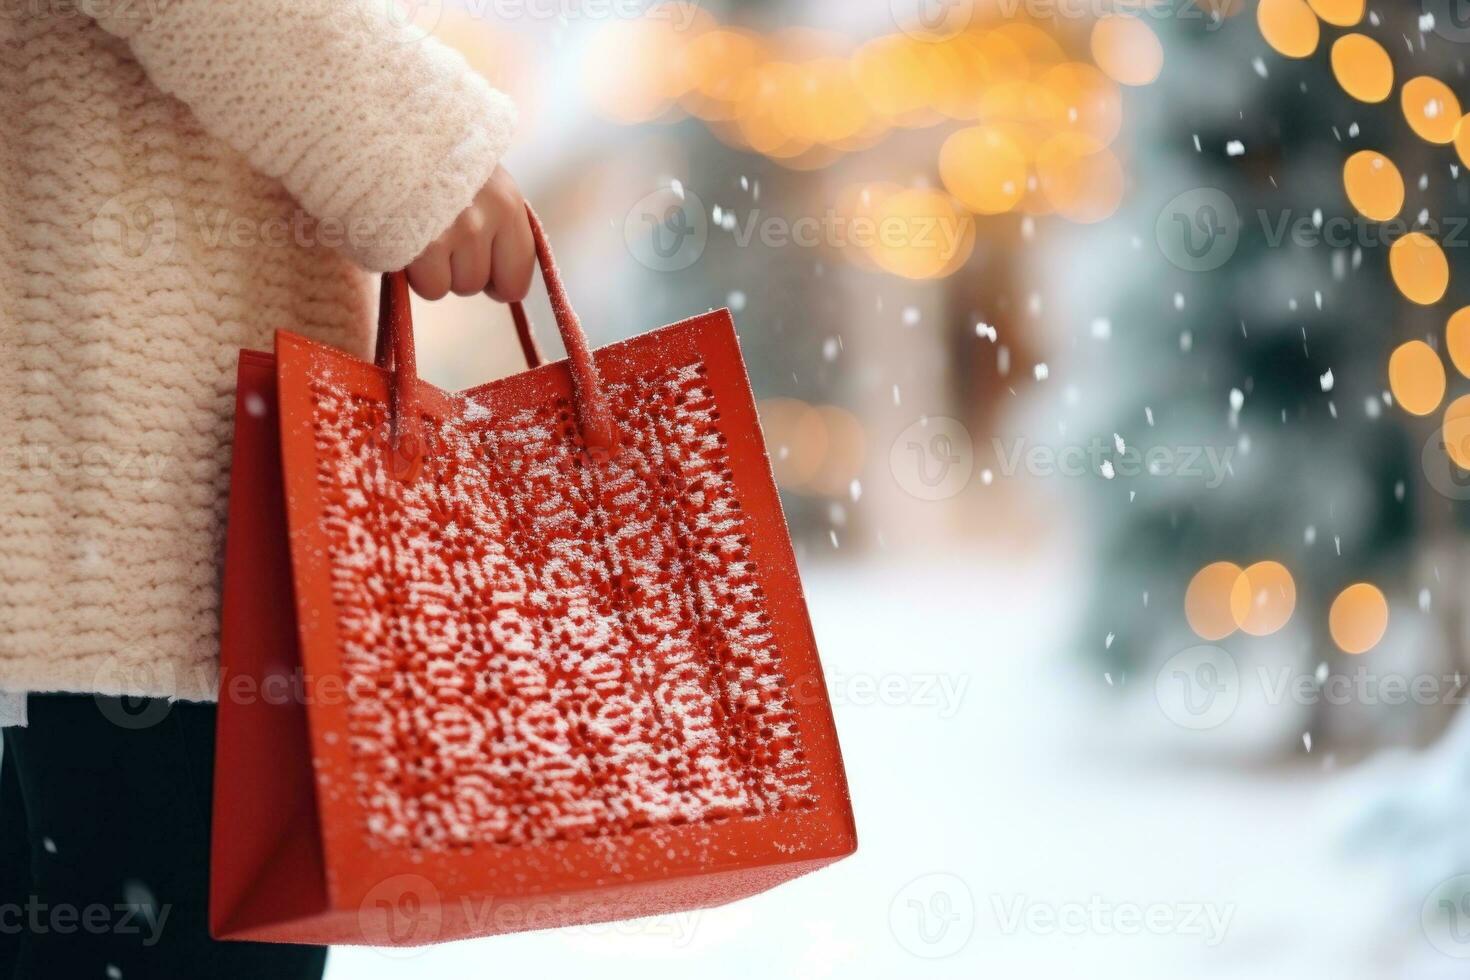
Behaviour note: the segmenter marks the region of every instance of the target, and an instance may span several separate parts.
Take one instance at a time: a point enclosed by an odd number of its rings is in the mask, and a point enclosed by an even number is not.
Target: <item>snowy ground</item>
[[[962,568],[808,572],[809,598],[835,699],[861,839],[859,855],[832,868],[730,907],[634,923],[501,937],[398,954],[348,948],[333,951],[328,980],[422,977],[700,976],[710,978],[929,977],[1252,978],[1289,975],[1293,980],[1461,976],[1470,945],[1457,931],[1437,936],[1442,953],[1419,922],[1422,909],[1437,907],[1422,882],[1402,871],[1403,855],[1356,853],[1353,830],[1396,777],[1412,780],[1416,759],[1376,765],[1373,778],[1312,767],[1234,772],[1139,744],[1118,712],[1158,710],[1150,703],[1104,706],[1092,667],[1066,655],[1068,623],[1053,605],[1078,587],[1057,575],[1064,562],[1040,558],[1030,567],[979,557]]]

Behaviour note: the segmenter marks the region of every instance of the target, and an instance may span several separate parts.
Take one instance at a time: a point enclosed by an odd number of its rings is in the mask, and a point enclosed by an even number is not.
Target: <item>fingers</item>
[[[482,291],[490,280],[492,249],[491,242],[486,231],[486,223],[478,207],[471,206],[461,218],[462,227],[456,229],[458,240],[450,255],[451,287],[456,296],[472,296]]]
[[[431,244],[408,268],[407,273],[410,285],[414,291],[427,300],[437,300],[443,298],[448,292],[452,283],[452,271],[448,245],[442,239]]]
[[[522,205],[517,212],[500,231],[494,239],[491,268],[492,279],[486,291],[491,297],[503,302],[518,302],[525,299],[529,291],[536,262],[534,239],[528,218]]]
[[[491,277],[485,290],[489,296],[504,303],[523,300],[528,292],[535,261],[534,244],[523,196],[508,171],[498,167],[482,192],[487,206],[493,210],[496,220],[496,233],[492,247]]]
[[[454,223],[407,268],[410,285],[423,299],[439,300],[450,292],[467,297],[483,291],[504,302],[519,301],[528,293],[536,260],[534,241],[523,197],[507,172],[498,167],[476,195],[474,202],[457,217]]]

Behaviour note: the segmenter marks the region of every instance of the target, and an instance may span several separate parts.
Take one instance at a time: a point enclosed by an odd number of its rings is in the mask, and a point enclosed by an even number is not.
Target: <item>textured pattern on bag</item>
[[[350,694],[349,734],[357,793],[375,844],[433,849],[566,840],[805,808],[813,805],[810,777],[731,480],[703,365],[689,363],[648,379],[606,386],[625,446],[612,462],[587,467],[569,403],[500,414],[470,392],[454,420],[425,419],[429,452],[421,478],[404,484],[385,473],[381,443],[387,420],[383,406],[316,380],[314,421],[338,625]]]

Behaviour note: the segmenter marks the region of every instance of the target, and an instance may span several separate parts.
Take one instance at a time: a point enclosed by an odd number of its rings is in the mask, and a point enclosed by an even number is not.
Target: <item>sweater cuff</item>
[[[406,267],[449,227],[490,178],[510,144],[516,121],[516,109],[511,99],[473,75],[470,86],[479,90],[471,94],[481,107],[468,131],[437,160],[420,170],[384,181],[375,195],[357,202],[344,216],[349,233],[341,250],[365,269],[376,272],[395,271]],[[432,106],[409,105],[404,112],[432,112]]]
[[[431,37],[420,37],[388,17],[382,0],[334,0],[330,3],[281,3],[276,0],[171,0],[167,3],[132,5],[132,17],[107,5],[95,14],[104,28],[125,39],[155,86],[187,103],[204,130],[236,147],[260,173],[280,180],[305,210],[323,222],[341,223],[343,252],[373,272],[404,268],[452,223],[489,177],[509,143],[515,116],[513,106],[454,51]]]

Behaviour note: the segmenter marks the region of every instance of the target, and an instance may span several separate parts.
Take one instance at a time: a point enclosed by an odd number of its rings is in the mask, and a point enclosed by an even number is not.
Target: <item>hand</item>
[[[501,302],[519,301],[527,296],[536,262],[534,241],[523,197],[509,174],[499,166],[454,223],[407,267],[408,280],[414,291],[427,300],[439,300],[452,290],[456,295],[469,296],[482,292]]]

